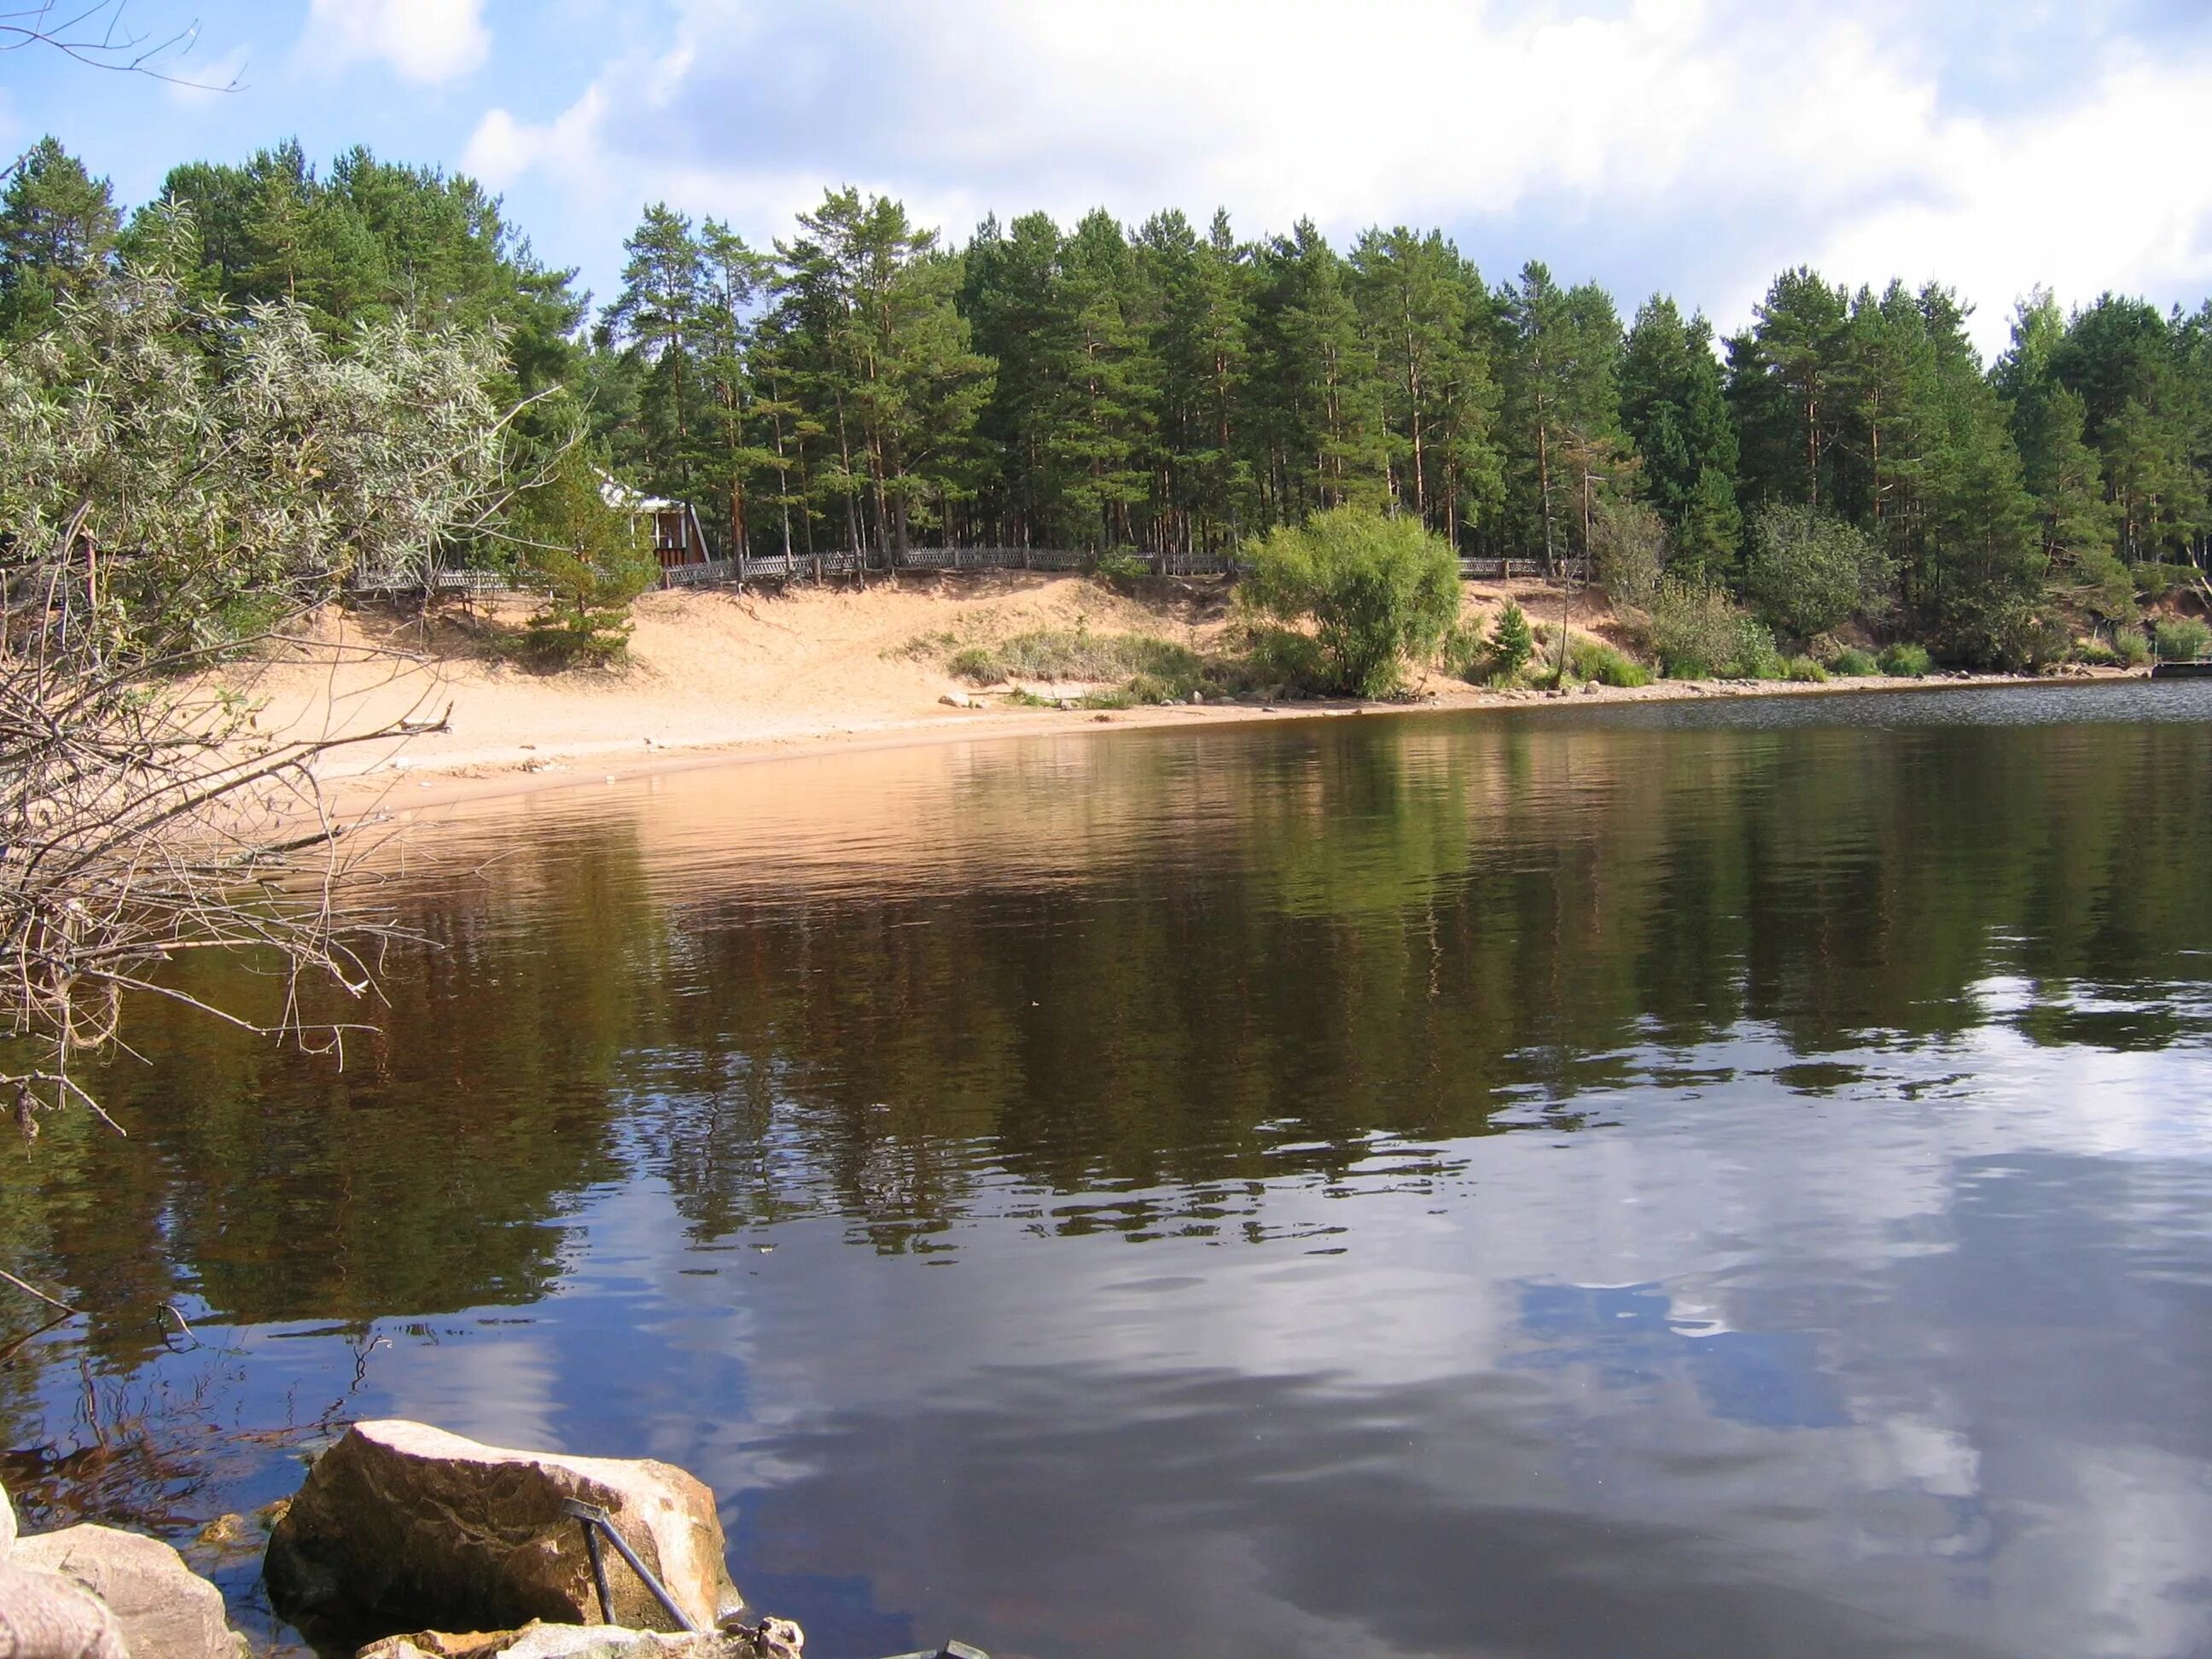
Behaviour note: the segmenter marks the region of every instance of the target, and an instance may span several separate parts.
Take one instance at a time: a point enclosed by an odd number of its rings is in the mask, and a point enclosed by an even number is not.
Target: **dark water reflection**
[[[2194,1653],[2212,1638],[2212,684],[1572,709],[977,744],[672,775],[641,787],[538,796],[439,827],[386,896],[436,944],[393,960],[382,1034],[352,1042],[343,1069],[146,1009],[107,1089],[134,1140],[59,1131],[0,1176],[0,1245],[94,1309],[86,1346],[39,1340],[0,1374],[9,1472],[35,1522],[125,1512],[177,1528],[288,1492],[319,1423],[397,1413],[501,1441],[680,1462],[723,1494],[738,1580],[836,1659],[963,1636],[1006,1654]],[[259,1620],[251,1559],[214,1559],[245,1620]],[[222,995],[272,999],[276,985],[210,964]],[[164,1297],[187,1311],[204,1347],[162,1331]]]

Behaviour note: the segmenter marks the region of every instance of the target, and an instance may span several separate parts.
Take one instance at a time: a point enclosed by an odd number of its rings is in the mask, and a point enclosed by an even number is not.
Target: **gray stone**
[[[489,1447],[416,1422],[389,1420],[359,1423],[319,1459],[271,1535],[264,1568],[278,1611],[350,1624],[501,1631],[537,1620],[593,1626],[602,1622],[580,1524],[562,1507],[569,1498],[609,1510],[615,1527],[698,1628],[709,1629],[744,1604],[726,1575],[724,1540],[711,1492],[685,1471],[657,1462],[586,1458]],[[665,1609],[610,1546],[602,1550],[613,1604],[610,1623],[647,1631],[675,1629]]]
[[[246,1659],[245,1638],[229,1630],[221,1593],[191,1571],[173,1548],[158,1540],[90,1523],[52,1533],[20,1538],[7,1559],[10,1570],[52,1573],[93,1595],[112,1613],[132,1659]]]
[[[118,1621],[98,1598],[70,1580],[56,1573],[26,1569],[14,1564],[12,1554],[9,1562],[0,1563],[0,1652],[14,1659],[131,1659]]]

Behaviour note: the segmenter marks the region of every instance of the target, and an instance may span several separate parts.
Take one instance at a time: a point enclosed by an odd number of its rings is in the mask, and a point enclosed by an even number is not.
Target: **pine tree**
[[[1401,226],[1389,231],[1371,228],[1359,238],[1351,256],[1354,295],[1382,387],[1391,495],[1396,507],[1435,527],[1455,528],[1457,507],[1447,471],[1467,460],[1469,434],[1439,453],[1437,440],[1449,405],[1449,389],[1456,387],[1471,410],[1486,403],[1486,362],[1462,361],[1485,343],[1470,333],[1465,268],[1455,248],[1437,231],[1421,235]]]
[[[1843,370],[1847,296],[1808,269],[1800,268],[1778,276],[1756,312],[1754,326],[1729,341],[1728,394],[1741,438],[1742,482],[1747,495],[1818,506],[1827,499],[1838,422],[1836,397]]]
[[[1685,320],[1672,299],[1656,295],[1639,309],[1625,345],[1620,380],[1623,422],[1641,460],[1644,488],[1666,521],[1679,573],[1702,581],[1729,579],[1737,565],[1742,526],[1733,490],[1739,446],[1710,325],[1700,313]]]
[[[636,231],[623,244],[627,259],[621,295],[603,312],[598,332],[602,343],[628,350],[643,370],[635,441],[642,467],[653,488],[683,498],[690,495],[695,460],[694,438],[701,377],[692,358],[702,297],[704,259],[689,219],[659,203],[647,207]]]
[[[1380,507],[1387,492],[1386,448],[1376,365],[1350,291],[1350,269],[1310,221],[1300,221],[1290,237],[1275,239],[1263,252],[1255,325],[1262,364],[1256,375],[1265,390],[1258,400],[1273,453],[1279,520],[1300,523],[1310,511],[1353,504]]]
[[[18,159],[0,198],[0,337],[20,338],[50,325],[58,306],[96,281],[114,251],[119,223],[107,180],[94,178],[55,138],[47,136]]]
[[[1138,234],[1138,247],[1159,295],[1160,316],[1152,336],[1152,355],[1158,368],[1152,427],[1164,490],[1155,507],[1177,528],[1170,539],[1187,546],[1212,547],[1236,538],[1253,471],[1240,448],[1248,369],[1251,272],[1224,215],[1217,212],[1206,238],[1198,238],[1181,212],[1169,212],[1149,220]]]

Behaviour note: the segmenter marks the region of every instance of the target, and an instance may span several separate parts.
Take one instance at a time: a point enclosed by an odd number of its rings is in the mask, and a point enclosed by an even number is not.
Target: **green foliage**
[[[1454,621],[1438,647],[1437,660],[1446,673],[1473,684],[1484,675],[1489,660],[1489,648],[1480,629],[1468,626],[1465,620]]]
[[[979,684],[993,684],[1006,678],[997,653],[988,647],[969,646],[956,651],[946,660],[946,671],[955,677]]]
[[[96,179],[53,138],[47,136],[16,160],[0,198],[0,338],[18,339],[52,326],[63,303],[84,296],[107,272],[120,224],[106,179]]]
[[[1494,673],[1502,678],[1510,678],[1518,674],[1531,657],[1534,644],[1528,617],[1518,605],[1509,601],[1492,619],[1489,637]]]
[[[1103,580],[1125,581],[1139,580],[1152,574],[1152,565],[1142,556],[1126,550],[1114,550],[1101,556],[1095,567],[1095,574]]]
[[[116,258],[160,258],[193,300],[285,301],[331,343],[366,322],[501,331],[489,397],[549,392],[516,417],[528,453],[545,453],[578,420],[623,476],[696,507],[716,549],[863,556],[879,566],[916,542],[1087,549],[1115,580],[1164,555],[1227,552],[1248,536],[1349,506],[1411,521],[1467,552],[1552,560],[1587,553],[1620,605],[1654,606],[1662,567],[1690,586],[1735,592],[1794,645],[1852,617],[1901,623],[1952,661],[2032,665],[2083,629],[2133,623],[2136,599],[2195,583],[2212,526],[2212,307],[2186,314],[2112,295],[2069,316],[2041,294],[2022,306],[2008,351],[1985,373],[1956,295],[1937,284],[1844,289],[1802,268],[1780,275],[1721,362],[1704,318],[1656,295],[1626,330],[1609,295],[1533,262],[1494,286],[1440,232],[1378,226],[1340,252],[1308,222],[1258,242],[1170,210],[1128,226],[1098,210],[1065,228],[1042,213],[984,223],[957,252],[890,199],[833,191],[773,250],[755,251],[726,226],[656,202],[627,242],[621,287],[587,334],[568,273],[545,270],[473,180],[349,152],[319,170],[292,143],[235,164],[186,163],[118,236],[106,185],[49,140],[26,155],[0,197],[0,325],[23,334]],[[485,544],[463,536],[448,556],[482,557]]]
[[[562,449],[541,480],[516,494],[507,515],[506,533],[519,550],[522,563],[548,591],[548,602],[529,620],[523,653],[546,670],[607,664],[622,656],[632,629],[627,611],[631,601],[657,580],[659,568],[642,520],[608,502],[603,475],[580,443]]]
[[[1656,295],[1640,308],[1627,337],[1620,370],[1621,413],[1642,461],[1646,488],[1666,522],[1679,574],[1693,580],[1723,580],[1735,569],[1741,538],[1741,523],[1732,481],[1738,465],[1738,437],[1726,400],[1711,327],[1701,313],[1685,320],[1673,300]]]
[[[1855,617],[1872,618],[1887,608],[1889,563],[1871,538],[1843,520],[1807,507],[1773,503],[1762,510],[1753,523],[1747,580],[1749,596],[1762,615],[1798,637],[1809,638]]]
[[[1631,688],[1649,684],[1651,678],[1648,671],[1613,647],[1594,640],[1580,639],[1573,641],[1569,650],[1569,669],[1572,678],[1616,687]]]
[[[2154,601],[2162,599],[2179,586],[2185,591],[2205,581],[2205,575],[2194,566],[2148,562],[2135,565],[2130,570],[2133,587],[2144,599]]]
[[[2202,619],[2191,617],[2160,619],[2155,625],[2154,635],[2156,654],[2165,661],[2193,661],[2205,655],[2212,645],[2212,626]]]
[[[1826,665],[1829,672],[1832,677],[1845,678],[1871,677],[1881,672],[1880,665],[1875,655],[1856,647],[1845,647],[1836,653]]]
[[[1320,652],[1329,665],[1329,690],[1364,697],[1389,695],[1401,684],[1405,659],[1431,655],[1458,612],[1459,568],[1449,544],[1407,518],[1389,519],[1363,509],[1342,508],[1316,515],[1304,528],[1282,526],[1247,544],[1250,572],[1240,596],[1251,611],[1289,623],[1311,619]]]
[[[1740,615],[1735,623],[1733,656],[1724,675],[1729,678],[1765,681],[1784,679],[1787,674],[1787,662],[1777,648],[1771,630],[1754,617]]]
[[[0,564],[39,557],[71,524],[94,545],[135,554],[112,564],[100,596],[119,641],[215,647],[251,629],[258,617],[315,601],[356,571],[395,577],[420,573],[433,550],[477,520],[496,484],[498,418],[483,386],[495,359],[483,335],[386,324],[365,326],[340,343],[319,337],[301,308],[278,303],[241,313],[188,297],[168,264],[126,266],[63,305],[51,327],[0,358]]]
[[[1666,525],[1660,514],[1642,502],[1609,497],[1598,504],[1593,514],[1590,550],[1594,575],[1615,605],[1648,610],[1656,592],[1667,561]]]
[[[947,663],[948,672],[979,685],[1022,680],[1053,683],[1103,683],[1149,675],[1158,684],[1197,689],[1206,668],[1197,653],[1175,642],[1148,635],[1097,633],[1080,629],[1037,630],[1021,634],[993,646],[972,645],[956,652]]]
[[[1879,656],[1878,665],[1884,675],[1899,678],[1923,678],[1930,671],[1931,662],[1929,652],[1918,644],[1898,642],[1885,647]]]
[[[1737,659],[1739,611],[1719,591],[1669,578],[1662,582],[1652,604],[1649,635],[1651,648],[1666,676],[1676,679],[1711,678],[1726,672]]]
[[[2152,641],[2139,629],[2128,628],[2116,630],[2112,641],[2112,648],[2118,660],[2126,666],[2139,668],[2149,660],[2153,653]]]
[[[1247,624],[1233,636],[1235,650],[1221,666],[1221,677],[1226,690],[1268,696],[1322,695],[1328,688],[1331,668],[1312,635],[1295,629]]]
[[[1809,656],[1799,655],[1790,658],[1784,665],[1784,676],[1787,680],[1796,683],[1825,684],[1831,678],[1828,670],[1821,664]]]

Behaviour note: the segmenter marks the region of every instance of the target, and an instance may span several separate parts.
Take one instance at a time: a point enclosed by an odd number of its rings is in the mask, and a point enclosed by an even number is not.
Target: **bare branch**
[[[88,67],[142,76],[198,90],[228,92],[238,90],[244,82],[237,75],[220,84],[177,72],[170,65],[190,52],[198,41],[201,25],[197,18],[166,37],[139,32],[127,20],[128,0],[94,0],[93,3],[73,7],[46,4],[0,12],[0,54],[42,46]]]

